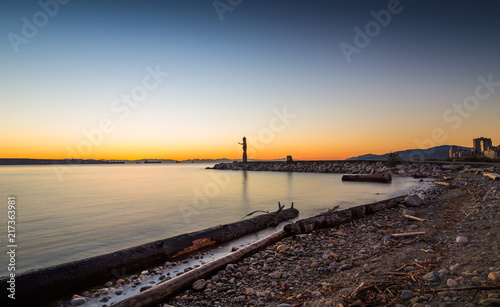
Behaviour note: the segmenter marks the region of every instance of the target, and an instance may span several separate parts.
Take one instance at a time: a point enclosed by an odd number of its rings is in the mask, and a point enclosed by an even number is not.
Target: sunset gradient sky
[[[247,136],[250,159],[275,159],[291,155],[296,159],[343,159],[367,153],[381,154],[392,151],[446,145],[472,146],[472,138],[491,137],[494,145],[500,145],[500,23],[496,1],[245,1],[93,1],[43,0],[38,1],[3,1],[0,5],[0,144],[0,158],[168,159],[241,158],[241,137]]]

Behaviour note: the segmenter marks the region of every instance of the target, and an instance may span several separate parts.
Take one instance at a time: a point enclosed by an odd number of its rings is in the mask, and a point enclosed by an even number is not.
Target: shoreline
[[[206,287],[200,291],[189,289],[166,301],[160,306],[278,306],[282,307],[299,306],[406,306],[499,306],[500,302],[500,232],[500,182],[487,177],[477,168],[447,174],[449,186],[437,185],[433,192],[425,195],[423,205],[415,207],[399,204],[397,208],[386,210],[350,223],[327,229],[316,230],[309,234],[288,237],[262,251],[226,267],[206,280]],[[392,237],[392,233],[425,232],[425,234],[405,237]],[[419,217],[426,221],[417,221],[406,218],[403,214]]]
[[[159,279],[157,281],[158,283],[162,281],[167,280],[160,277],[166,278],[162,275],[160,267],[156,268],[147,270],[143,270],[140,276],[135,275],[135,278],[125,278],[118,284],[115,283],[120,280],[116,278],[112,280],[110,285],[107,285],[111,282],[106,283],[105,287],[98,287],[94,288],[91,292],[87,292],[82,294],[84,296],[95,296],[96,294],[103,299],[106,297],[106,293],[109,295],[118,291],[118,296],[123,292],[122,288],[125,288],[126,285],[132,285],[134,286],[141,285],[140,281],[143,280],[147,282],[148,278],[154,275],[158,275]],[[458,176],[460,174],[465,172],[463,166],[459,166],[454,165],[453,168],[443,168],[441,173],[447,175],[454,174],[454,176]],[[172,269],[173,266],[177,266],[177,268],[181,270],[177,275],[182,274],[182,266],[185,266],[184,272],[187,270],[192,270],[193,268],[183,262],[179,261],[179,263],[170,263]],[[434,197],[434,192],[418,190],[414,192],[422,196],[425,199]],[[190,259],[203,259],[203,255],[207,254],[210,252],[201,254],[199,253],[195,256],[191,254]],[[106,300],[96,301],[94,306],[106,306]],[[69,305],[69,301],[66,301],[66,303],[62,302],[56,306],[65,306]],[[186,305],[181,305],[185,303],[184,302],[181,295],[179,299],[180,306],[188,306]],[[444,187],[437,187],[433,190],[440,190],[445,189]],[[201,260],[199,265],[203,265],[203,261]],[[243,301],[236,303],[244,303]],[[393,169],[398,170],[398,167]],[[87,304],[86,306],[93,306]],[[206,258],[210,258],[208,255]],[[195,269],[198,265],[195,265]],[[171,278],[167,276],[167,279]],[[268,302],[272,304],[272,301]],[[285,242],[288,238],[283,241]],[[461,170],[458,172],[459,168]],[[79,297],[76,295],[77,299]],[[230,303],[235,303],[234,301]],[[271,304],[270,306],[275,306]]]

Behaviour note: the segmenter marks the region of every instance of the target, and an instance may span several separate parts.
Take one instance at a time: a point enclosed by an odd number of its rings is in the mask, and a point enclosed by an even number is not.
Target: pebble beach
[[[217,273],[194,282],[191,287],[158,305],[162,307],[177,306],[347,306],[500,306],[500,183],[484,175],[494,169],[475,169],[469,166],[424,164],[390,167],[376,163],[346,163],[353,172],[356,168],[358,173],[376,173],[380,168],[398,175],[430,176],[434,182],[431,187],[414,193],[392,209],[379,212],[340,226],[288,237],[235,263],[231,263]],[[190,260],[202,263],[207,254],[197,254],[182,262],[167,262],[164,266],[145,270],[140,274],[109,281],[107,284],[80,295],[59,305],[79,305],[92,300],[100,303],[93,306],[113,306],[108,301],[110,296],[119,296],[130,287],[138,287],[143,291],[174,276],[165,274],[165,270],[186,265]]]
[[[275,306],[282,307],[295,306],[467,306],[500,306],[500,214],[499,210],[500,192],[500,183],[485,176],[482,171],[447,172],[447,186],[439,185],[419,195],[423,201],[417,207],[402,203],[395,209],[381,212],[342,226],[288,238],[236,263],[228,265],[225,269],[178,295],[161,306]],[[422,236],[394,237],[390,234],[424,232]],[[419,217],[425,221],[408,220],[404,215]]]

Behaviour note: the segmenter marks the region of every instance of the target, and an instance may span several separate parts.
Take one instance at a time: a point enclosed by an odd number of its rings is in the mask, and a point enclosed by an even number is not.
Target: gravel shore
[[[164,307],[171,306],[388,306],[500,306],[500,183],[484,176],[481,171],[446,173],[446,186],[439,186],[420,195],[424,203],[416,207],[408,207],[402,203],[395,209],[383,211],[342,226],[287,238],[220,271],[206,280],[198,280],[192,287],[160,305]],[[426,232],[415,236],[393,237],[392,233]],[[420,221],[407,218],[403,214],[414,216],[426,220]]]

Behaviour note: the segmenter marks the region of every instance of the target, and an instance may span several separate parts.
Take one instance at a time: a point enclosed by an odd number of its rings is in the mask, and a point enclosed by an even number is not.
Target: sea
[[[321,173],[233,171],[206,169],[214,164],[192,163],[168,164],[133,164],[4,166],[0,166],[0,214],[2,255],[0,259],[0,276],[8,275],[9,245],[15,244],[15,274],[98,255],[178,235],[240,220],[253,211],[276,211],[279,202],[287,208],[293,203],[300,212],[298,219],[305,218],[337,205],[343,208],[364,204],[409,193],[421,185],[417,179],[406,177],[394,177],[391,184],[350,182],[341,182],[341,174]],[[9,197],[15,201],[15,217],[8,213]],[[8,223],[11,219],[15,221],[14,229],[8,229]],[[10,241],[13,233],[16,241]],[[256,212],[251,217],[262,213]]]

